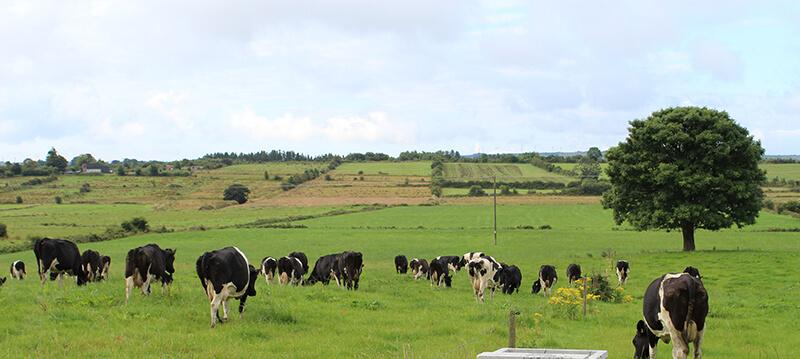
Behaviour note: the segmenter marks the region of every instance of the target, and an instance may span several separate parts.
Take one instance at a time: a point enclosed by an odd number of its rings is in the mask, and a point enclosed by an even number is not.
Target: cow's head
[[[247,295],[250,296],[255,296],[257,293],[255,287],[255,282],[258,277],[259,277],[260,272],[261,271],[257,269],[252,265],[248,265],[249,269],[249,281],[247,289]]]
[[[642,358],[650,358],[650,336],[653,335],[643,320],[639,320],[637,324],[637,331],[635,336],[632,342],[635,348],[635,359]]]
[[[170,273],[175,273],[174,264],[176,250],[171,249],[167,249],[163,250],[163,255],[165,259],[165,270]]]
[[[698,279],[702,279],[703,278],[700,274],[698,269],[691,266],[687,267],[686,267],[683,272],[688,274]]]
[[[76,284],[80,286],[85,284],[89,282],[91,280],[90,279],[87,272],[82,269],[80,269],[76,274],[75,272],[76,278]]]
[[[542,289],[541,282],[537,280],[537,281],[534,282],[532,286],[532,294],[537,294]]]

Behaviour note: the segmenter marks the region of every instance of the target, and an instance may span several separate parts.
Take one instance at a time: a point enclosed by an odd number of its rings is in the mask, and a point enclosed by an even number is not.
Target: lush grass
[[[770,180],[774,179],[776,177],[782,179],[800,181],[800,164],[762,164],[758,166],[762,169],[767,171],[767,179]]]
[[[307,229],[234,229],[138,236],[112,241],[79,245],[81,250],[92,248],[112,257],[111,281],[79,287],[48,282],[43,290],[36,280],[33,251],[0,256],[0,265],[20,258],[28,264],[30,279],[5,283],[0,291],[0,344],[6,357],[125,356],[193,357],[262,355],[280,357],[474,358],[476,354],[506,346],[505,322],[511,309],[523,312],[517,319],[518,346],[607,349],[613,358],[631,357],[635,322],[641,317],[641,296],[650,281],[664,273],[679,271],[688,264],[700,268],[712,304],[703,350],[706,358],[756,357],[771,358],[800,357],[800,341],[776,340],[775,333],[796,333],[798,304],[794,295],[800,287],[800,275],[792,269],[800,267],[800,242],[796,233],[754,231],[766,228],[794,228],[800,226],[798,219],[765,213],[754,228],[697,233],[697,253],[682,253],[680,233],[630,231],[613,227],[609,214],[596,205],[498,206],[498,245],[493,244],[491,206],[405,207],[300,221]],[[203,251],[238,245],[254,264],[266,255],[280,256],[296,250],[305,251],[312,262],[321,255],[352,249],[364,252],[365,264],[360,291],[344,291],[332,286],[294,287],[266,286],[262,278],[257,283],[258,296],[249,299],[243,320],[234,315],[228,323],[211,330],[208,302],[194,273],[194,262]],[[562,277],[568,263],[580,263],[586,273],[610,270],[611,260],[600,255],[609,248],[616,250],[614,259],[629,259],[633,270],[626,291],[636,300],[622,304],[597,303],[588,317],[571,320],[556,315],[545,297],[530,295],[529,288],[540,264],[554,264]],[[439,255],[458,255],[479,249],[504,262],[518,265],[524,274],[521,293],[476,303],[464,272],[456,274],[451,290],[431,290],[429,283],[412,281],[408,275],[394,274],[393,259],[396,254],[430,259]],[[162,296],[157,287],[148,299],[135,293],[126,305],[124,298],[123,259],[127,249],[154,242],[177,250],[175,283],[169,296]],[[553,230],[518,230],[502,228],[525,225],[551,224]],[[662,357],[672,346],[660,344]],[[566,286],[563,276],[556,287]],[[239,302],[232,301],[233,314]]]
[[[416,162],[370,162],[344,163],[337,167],[333,173],[339,174],[354,175],[364,174],[365,175],[372,175],[383,174],[397,176],[413,176],[430,177],[431,171],[431,161],[420,161]]]

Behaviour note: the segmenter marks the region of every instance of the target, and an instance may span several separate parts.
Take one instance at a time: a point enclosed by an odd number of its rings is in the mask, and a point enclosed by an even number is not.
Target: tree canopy
[[[247,202],[250,192],[249,188],[243,185],[237,184],[233,184],[227,188],[224,192],[224,196],[223,200],[234,200],[238,202],[236,203],[242,204]]]
[[[603,194],[603,208],[612,209],[616,224],[627,221],[637,230],[658,229],[681,229],[683,236],[683,251],[695,250],[694,229],[717,230],[735,225],[739,227],[754,224],[761,206],[762,193],[760,185],[766,178],[766,173],[757,166],[764,152],[759,141],[755,141],[746,129],[738,124],[724,111],[694,107],[678,107],[656,111],[645,120],[631,120],[628,139],[617,146],[608,150],[605,156],[609,164],[607,172],[613,188]]]
[[[59,172],[64,172],[68,166],[68,161],[62,156],[58,154],[55,148],[51,148],[46,158],[46,166],[56,168]]]

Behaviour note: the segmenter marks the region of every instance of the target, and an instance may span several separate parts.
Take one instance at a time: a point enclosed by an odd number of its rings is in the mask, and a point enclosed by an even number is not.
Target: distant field
[[[444,178],[451,180],[473,180],[490,181],[495,177],[500,181],[510,182],[529,181],[560,182],[564,184],[575,180],[571,178],[551,173],[529,164],[519,164],[467,163],[445,163],[444,167],[445,171]]]
[[[777,177],[781,179],[800,181],[800,164],[763,164],[759,167],[767,171],[767,179],[771,180]]]
[[[366,175],[372,175],[383,174],[395,176],[413,176],[430,177],[431,171],[431,161],[421,161],[417,162],[371,162],[349,163],[343,163],[332,172],[338,174],[357,175],[361,172]]]

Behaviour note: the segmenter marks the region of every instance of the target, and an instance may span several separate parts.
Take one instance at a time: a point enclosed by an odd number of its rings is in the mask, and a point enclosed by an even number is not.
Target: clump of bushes
[[[149,231],[149,226],[145,218],[141,217],[136,217],[128,221],[121,222],[121,228],[126,232],[142,232],[144,233]]]
[[[8,238],[7,227],[7,225],[3,223],[0,223],[0,238]]]
[[[787,202],[780,204],[777,208],[777,212],[780,214],[784,212],[784,211],[788,211],[796,213],[800,213],[800,201],[790,201],[792,202]]]

